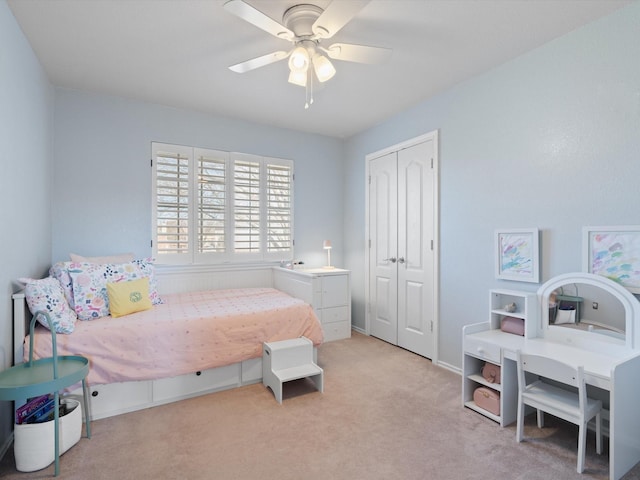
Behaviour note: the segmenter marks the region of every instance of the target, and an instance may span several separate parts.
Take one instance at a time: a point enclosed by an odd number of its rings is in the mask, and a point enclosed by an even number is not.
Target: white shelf
[[[467,375],[467,378],[472,381],[487,387],[493,390],[500,392],[502,391],[501,384],[497,383],[491,383],[486,380],[480,373],[473,374]]]
[[[480,407],[473,401],[467,401],[464,405],[469,408],[499,423],[501,422],[501,417],[497,416],[490,412]]]
[[[493,309],[492,308],[491,313],[504,316],[510,316],[512,317],[526,319],[526,314],[522,312],[508,312],[507,310],[501,309]]]

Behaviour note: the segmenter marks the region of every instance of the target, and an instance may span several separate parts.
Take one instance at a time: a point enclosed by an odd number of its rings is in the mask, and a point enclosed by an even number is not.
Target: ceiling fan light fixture
[[[289,67],[292,72],[306,72],[309,66],[310,61],[309,54],[306,48],[302,46],[297,46],[293,51],[290,56],[289,61]]]
[[[291,70],[289,75],[288,82],[302,87],[306,87],[307,81],[307,72],[297,71]]]
[[[316,54],[313,58],[313,66],[317,77],[320,82],[325,82],[329,80],[334,76],[336,72],[335,68],[328,58],[320,54]]]

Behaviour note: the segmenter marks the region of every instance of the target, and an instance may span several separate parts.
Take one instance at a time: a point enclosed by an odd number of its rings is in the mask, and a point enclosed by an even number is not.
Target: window
[[[159,263],[211,263],[292,259],[293,253],[293,161],[243,154],[157,143],[152,143],[153,190],[153,253]]]

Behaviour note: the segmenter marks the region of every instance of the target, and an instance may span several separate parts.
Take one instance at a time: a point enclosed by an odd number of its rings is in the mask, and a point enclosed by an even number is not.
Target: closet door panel
[[[370,165],[369,212],[370,216],[369,223],[371,239],[370,264],[370,302],[371,334],[393,344],[397,344],[397,270],[396,266],[397,248],[397,170],[396,153],[391,153],[371,161]]]
[[[432,199],[433,185],[433,170],[431,166],[432,150],[432,142],[423,142],[398,151],[398,255],[399,259],[397,268],[398,282],[398,309],[398,345],[421,355],[431,358],[433,341],[432,323],[433,289],[433,252],[431,248],[431,242],[433,238],[433,203]]]

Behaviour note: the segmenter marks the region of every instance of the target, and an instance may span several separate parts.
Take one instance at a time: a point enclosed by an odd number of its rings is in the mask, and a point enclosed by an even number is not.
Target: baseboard
[[[364,335],[368,335],[367,334],[364,329],[352,325],[352,330],[353,330]]]
[[[462,374],[462,372],[461,368],[452,365],[445,362],[439,362],[441,361],[437,362],[437,365],[460,375]]]

